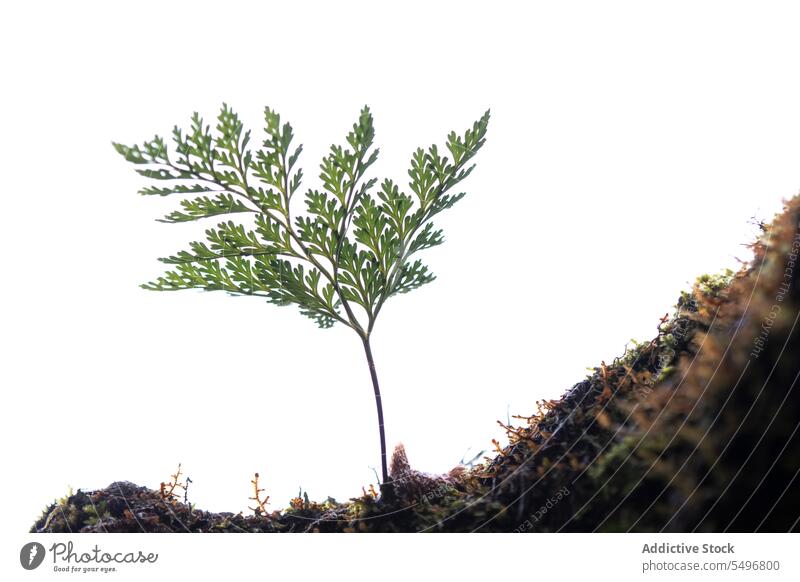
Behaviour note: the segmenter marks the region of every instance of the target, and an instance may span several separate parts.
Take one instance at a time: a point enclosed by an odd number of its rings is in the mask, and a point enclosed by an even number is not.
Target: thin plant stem
[[[364,336],[362,340],[373,386],[378,418],[381,453],[381,459],[382,479],[384,485],[389,483],[389,478],[387,466],[387,454],[382,403],[380,389],[375,365],[370,343],[369,336]]]

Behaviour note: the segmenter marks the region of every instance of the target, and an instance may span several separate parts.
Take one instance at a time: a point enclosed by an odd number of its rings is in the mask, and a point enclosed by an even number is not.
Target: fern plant
[[[195,288],[261,297],[277,305],[293,305],[324,329],[340,323],[356,331],[362,342],[374,391],[378,419],[383,483],[389,482],[381,393],[369,338],[386,300],[431,282],[435,277],[415,255],[444,241],[442,231],[434,227],[431,219],[460,200],[465,194],[454,190],[473,170],[472,159],[485,142],[489,111],[461,135],[451,131],[446,140],[446,153],[434,145],[416,150],[411,157],[407,195],[392,179],[365,178],[379,154],[374,145],[373,119],[368,107],[363,108],[344,145],[333,145],[320,166],[321,188],[304,192],[305,212],[296,214],[294,201],[301,188],[302,171],[297,165],[303,146],[293,146],[294,136],[290,123],[282,123],[280,115],[267,106],[264,113],[266,139],[260,148],[251,148],[251,136],[233,110],[223,104],[213,133],[196,112],[187,131],[176,127],[172,130],[173,152],[160,135],[140,145],[112,145],[143,176],[156,181],[139,191],[145,196],[181,196],[180,208],[166,215],[161,221],[175,223],[229,215],[251,216],[248,226],[230,218],[205,231],[206,240],[191,242],[188,248],[161,260],[172,268],[142,288],[165,291]]]

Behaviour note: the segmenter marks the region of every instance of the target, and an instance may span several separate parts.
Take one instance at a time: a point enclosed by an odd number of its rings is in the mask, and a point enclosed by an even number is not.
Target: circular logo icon
[[[41,565],[45,557],[45,549],[43,545],[37,542],[29,542],[23,546],[20,552],[20,562],[23,568],[27,570],[33,570]]]

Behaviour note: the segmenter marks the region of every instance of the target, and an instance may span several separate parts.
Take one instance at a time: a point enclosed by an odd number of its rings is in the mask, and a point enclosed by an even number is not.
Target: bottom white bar
[[[6,547],[2,580],[129,580],[238,579],[255,576],[263,579],[287,578],[301,580],[321,578],[339,580],[414,580],[461,577],[466,580],[495,580],[522,576],[526,579],[578,580],[577,575],[618,581],[668,578],[691,580],[800,580],[800,537],[792,534],[328,534],[86,534],[82,535],[32,534],[7,537],[17,541],[16,547]]]

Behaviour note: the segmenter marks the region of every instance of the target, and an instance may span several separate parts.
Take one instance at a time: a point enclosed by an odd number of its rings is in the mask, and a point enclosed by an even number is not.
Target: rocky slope
[[[653,340],[637,345],[610,363],[602,362],[589,377],[573,386],[558,400],[537,403],[537,410],[516,418],[519,426],[506,426],[510,444],[478,468],[457,467],[447,475],[431,476],[412,470],[402,450],[396,451],[392,470],[393,486],[377,497],[369,492],[341,504],[331,499],[321,503],[299,498],[282,511],[249,515],[203,512],[171,495],[119,481],[102,490],[74,493],[49,506],[30,531],[35,532],[256,532],[349,531],[798,531],[800,512],[800,387],[800,342],[797,327],[800,308],[800,196],[790,201],[752,246],[753,259],[738,272],[699,278],[692,290],[681,295],[674,313],[659,320]]]

